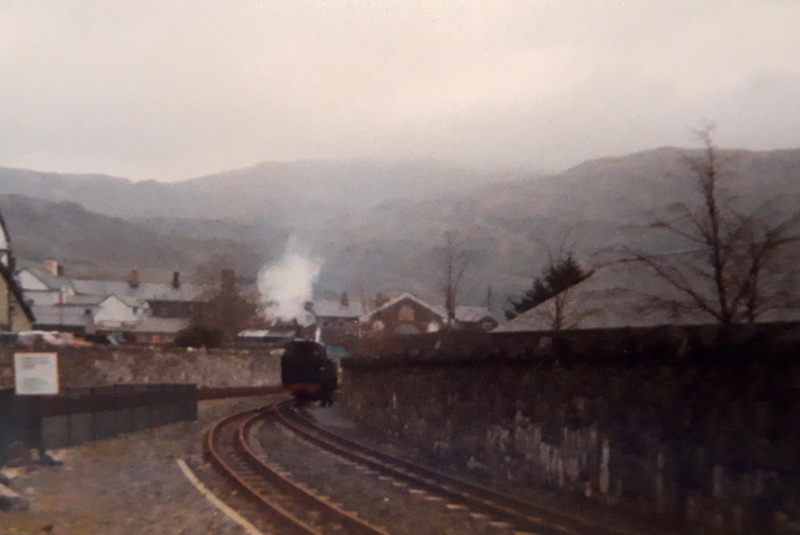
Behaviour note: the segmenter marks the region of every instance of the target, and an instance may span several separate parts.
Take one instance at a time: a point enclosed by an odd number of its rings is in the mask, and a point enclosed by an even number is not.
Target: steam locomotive
[[[325,346],[315,342],[303,340],[295,340],[284,345],[284,352],[281,358],[281,378],[283,387],[294,397],[297,405],[303,405],[313,401],[320,401],[322,406],[330,406],[333,402],[333,395],[336,389],[338,372],[336,363],[327,356]]]

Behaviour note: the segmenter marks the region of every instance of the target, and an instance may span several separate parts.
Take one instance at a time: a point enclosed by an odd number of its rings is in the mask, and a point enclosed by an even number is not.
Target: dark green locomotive
[[[310,341],[299,340],[290,342],[284,345],[284,353],[281,358],[281,379],[283,387],[294,397],[298,404],[303,404],[313,401],[320,401],[323,406],[331,405],[333,401],[333,395],[336,389],[338,372],[336,363],[327,356],[325,345]]]

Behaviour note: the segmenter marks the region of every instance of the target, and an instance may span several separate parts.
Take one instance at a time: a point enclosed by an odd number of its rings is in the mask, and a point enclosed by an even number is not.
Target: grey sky
[[[365,156],[431,156],[471,164],[524,164],[535,168],[560,169],[586,159],[668,145],[687,146],[694,142],[689,130],[707,119],[716,121],[719,145],[764,149],[800,146],[800,2],[793,0],[711,1],[359,0],[0,0],[0,165],[61,172],[101,172],[133,179],[179,180],[271,160]]]

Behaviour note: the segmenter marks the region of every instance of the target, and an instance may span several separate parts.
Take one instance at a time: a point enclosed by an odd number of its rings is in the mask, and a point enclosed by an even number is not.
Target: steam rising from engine
[[[267,320],[288,322],[296,320],[303,325],[305,314],[305,303],[313,299],[313,284],[318,280],[323,264],[323,260],[310,254],[309,250],[292,237],[287,243],[282,257],[275,263],[263,266],[258,273],[258,287]]]

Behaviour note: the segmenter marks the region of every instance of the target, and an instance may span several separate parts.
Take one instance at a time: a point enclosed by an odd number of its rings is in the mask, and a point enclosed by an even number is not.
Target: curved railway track
[[[616,528],[518,499],[405,460],[394,457],[346,439],[319,427],[307,417],[301,415],[287,403],[279,403],[262,409],[232,416],[218,423],[207,435],[206,448],[215,464],[236,481],[237,485],[262,502],[266,508],[294,533],[308,533],[389,534],[380,528],[371,525],[323,497],[317,497],[285,477],[281,469],[260,459],[248,444],[248,436],[255,423],[263,419],[274,421],[314,446],[375,471],[382,475],[407,484],[467,509],[471,514],[512,526],[514,533],[544,535],[630,535],[634,532]]]
[[[359,535],[389,535],[387,532],[360,519],[353,513],[346,511],[325,497],[315,495],[301,485],[295,483],[288,479],[281,469],[260,458],[249,443],[248,436],[252,427],[260,420],[272,417],[276,405],[233,415],[218,422],[207,433],[204,446],[212,462],[218,469],[262,506],[283,529],[290,533],[306,535],[328,535],[337,533]]]
[[[392,456],[347,439],[320,427],[285,404],[275,406],[279,422],[292,432],[318,446],[352,461],[366,466],[380,473],[460,504],[474,512],[492,517],[497,521],[509,523],[525,532],[547,535],[629,535],[633,532],[600,524],[587,519],[518,499],[409,461]]]

